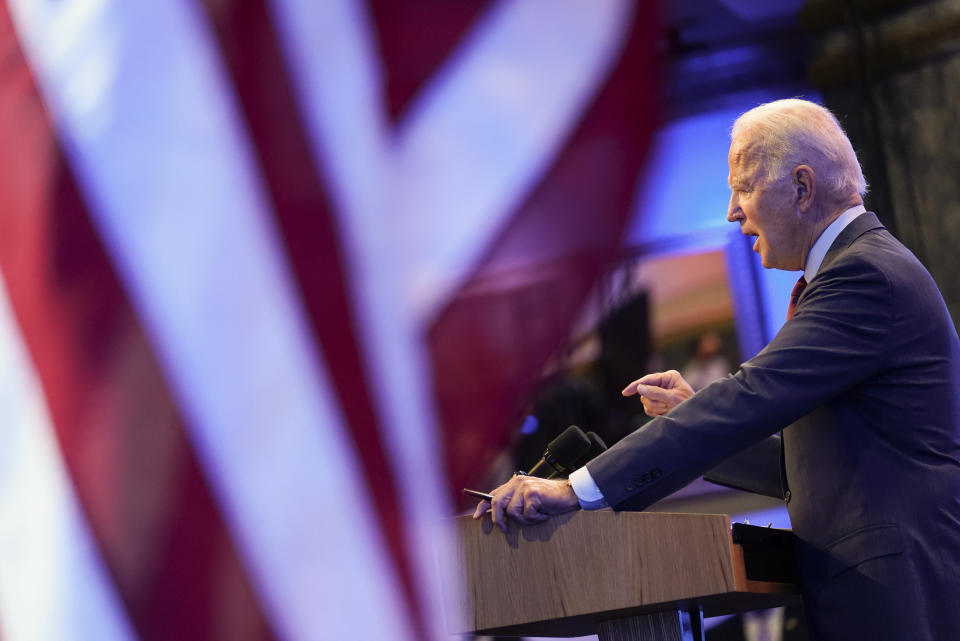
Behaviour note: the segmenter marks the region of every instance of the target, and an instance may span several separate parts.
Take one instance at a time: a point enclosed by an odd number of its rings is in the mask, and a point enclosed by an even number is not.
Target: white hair
[[[759,154],[768,182],[784,177],[798,165],[805,164],[814,169],[818,183],[832,200],[842,201],[856,192],[862,197],[866,194],[867,186],[860,164],[850,142],[836,118],[829,110],[812,102],[800,99],[783,99],[760,105],[744,113],[734,122],[730,137],[735,140],[743,133],[749,141],[749,154]]]

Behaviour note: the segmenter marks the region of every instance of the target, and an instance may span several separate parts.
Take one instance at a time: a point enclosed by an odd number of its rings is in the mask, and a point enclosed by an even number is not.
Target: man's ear
[[[792,175],[795,192],[795,201],[799,211],[804,212],[808,210],[812,205],[814,200],[816,187],[816,176],[813,168],[807,165],[799,165],[794,170]]]

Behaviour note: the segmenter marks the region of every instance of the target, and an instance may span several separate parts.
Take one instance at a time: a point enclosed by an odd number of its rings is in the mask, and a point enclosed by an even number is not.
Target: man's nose
[[[743,218],[742,211],[739,207],[735,195],[731,195],[728,207],[728,210],[726,218],[728,222],[737,222]]]

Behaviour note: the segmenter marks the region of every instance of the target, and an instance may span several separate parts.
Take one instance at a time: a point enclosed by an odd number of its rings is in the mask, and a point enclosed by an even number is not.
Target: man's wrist
[[[568,489],[571,496],[573,500],[572,506],[576,509],[582,509],[582,506],[569,478],[564,480],[565,485]]]

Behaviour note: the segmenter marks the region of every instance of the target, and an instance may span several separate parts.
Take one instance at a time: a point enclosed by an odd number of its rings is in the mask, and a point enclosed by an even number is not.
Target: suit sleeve
[[[743,365],[738,372],[713,384],[628,436],[588,464],[588,469],[607,502],[616,509],[640,510],[677,490],[714,466],[785,427],[833,397],[847,391],[876,373],[883,362],[892,315],[891,286],[880,268],[854,257],[836,262],[816,276],[802,296],[796,312],[764,350]]]

